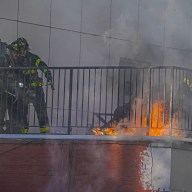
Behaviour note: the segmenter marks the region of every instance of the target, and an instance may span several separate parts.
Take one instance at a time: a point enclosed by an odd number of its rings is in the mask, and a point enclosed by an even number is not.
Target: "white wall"
[[[192,158],[191,143],[187,143],[187,142],[183,144],[184,148],[172,149],[172,155],[171,153],[172,158],[171,165],[171,191],[182,191],[191,192],[192,190],[192,184],[191,180],[192,172],[191,161],[192,163]]]
[[[192,57],[192,1],[190,0],[95,0],[0,0],[0,38],[4,41],[9,42],[15,39],[22,36],[28,39],[32,51],[40,56],[51,66],[84,66],[119,65],[119,58],[122,57],[140,60],[146,62],[150,62],[155,65],[163,65],[190,66]]]

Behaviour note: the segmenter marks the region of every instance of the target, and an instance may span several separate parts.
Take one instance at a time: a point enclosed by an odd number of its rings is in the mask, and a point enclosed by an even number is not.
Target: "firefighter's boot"
[[[0,126],[0,134],[5,134],[6,133],[3,127],[4,126]]]
[[[40,127],[40,133],[50,133],[51,128],[48,126],[44,126]]]
[[[22,131],[22,134],[28,134],[29,132],[29,128],[28,127],[24,127],[21,131]]]
[[[0,125],[0,134],[11,134],[12,132],[12,130],[9,125],[9,120],[6,120],[6,121],[1,124],[3,125]]]

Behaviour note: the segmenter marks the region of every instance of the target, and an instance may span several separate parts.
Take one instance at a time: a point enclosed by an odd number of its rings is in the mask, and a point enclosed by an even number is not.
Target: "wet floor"
[[[17,140],[11,139],[2,139],[0,142],[0,191],[5,192],[29,192],[27,191],[36,192],[64,192],[68,191],[73,192],[104,192],[108,191],[113,192],[143,192],[170,191],[171,159],[171,149],[167,147],[157,147],[151,146],[151,142],[147,141],[123,141],[119,142],[113,141],[75,140],[27,140],[21,139]]]

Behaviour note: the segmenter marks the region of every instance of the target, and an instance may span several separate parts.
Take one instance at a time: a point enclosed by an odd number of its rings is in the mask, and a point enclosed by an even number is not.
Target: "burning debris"
[[[122,106],[118,106],[115,110],[113,116],[113,121],[117,122],[121,122],[119,121],[125,118],[128,117],[128,116],[131,111],[131,105],[130,103],[126,103]]]
[[[100,128],[93,129],[92,131],[94,135],[101,135],[99,136],[107,135],[116,136],[119,134],[117,133],[119,132],[115,131],[115,127],[110,127],[112,128],[107,128],[103,130]]]
[[[102,129],[99,127],[95,129],[92,130],[93,134],[101,136],[106,135],[116,136],[119,135],[124,135],[131,136],[135,135],[162,136],[168,136],[170,132],[170,126],[172,126],[172,131],[174,127],[177,131],[173,131],[172,134],[174,136],[180,136],[181,134],[179,128],[178,130],[179,123],[178,116],[178,112],[176,112],[172,114],[172,119],[170,116],[170,107],[168,103],[164,103],[163,101],[154,101],[153,105],[152,105],[149,117],[149,127],[147,124],[147,115],[146,110],[142,120],[134,115],[133,116],[133,111],[131,112],[131,116],[129,120],[128,113],[129,115],[131,108],[129,103],[124,106],[117,107],[115,111],[114,112],[114,117],[112,125],[112,127],[108,128]]]

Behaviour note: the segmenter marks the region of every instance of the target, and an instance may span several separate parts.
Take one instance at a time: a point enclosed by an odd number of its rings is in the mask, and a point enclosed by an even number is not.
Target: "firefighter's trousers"
[[[25,127],[28,127],[28,104],[31,103],[33,104],[38,120],[40,128],[41,127],[45,127],[49,126],[49,121],[47,113],[47,108],[45,100],[45,95],[42,87],[40,86],[36,86],[38,87],[30,88],[31,95],[25,95],[26,98],[24,99],[25,101],[24,113],[24,117]]]
[[[21,129],[22,129],[24,124],[23,119],[23,112],[24,112],[23,108],[20,104],[20,102],[16,101],[15,102],[15,97],[14,97],[9,94],[5,92],[1,93],[0,94],[0,123],[1,133],[4,133],[1,131],[3,131],[2,129],[5,124],[5,118],[7,109],[8,111],[9,121],[9,125],[7,125],[6,133],[21,133]]]

